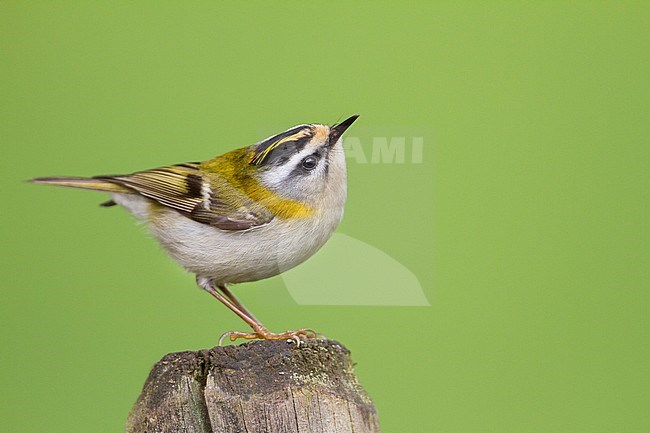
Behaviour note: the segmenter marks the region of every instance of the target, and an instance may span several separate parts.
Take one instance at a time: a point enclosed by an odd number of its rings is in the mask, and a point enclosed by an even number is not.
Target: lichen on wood
[[[207,350],[168,354],[154,366],[127,420],[126,433],[176,433],[257,432],[280,433],[374,433],[379,431],[376,411],[370,398],[356,378],[349,351],[338,342],[326,340],[308,340],[299,346],[283,341],[255,341],[236,346],[217,347]]]

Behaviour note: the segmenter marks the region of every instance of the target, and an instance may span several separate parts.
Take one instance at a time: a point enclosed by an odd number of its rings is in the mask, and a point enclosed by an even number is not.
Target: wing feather
[[[172,166],[167,166],[126,175],[110,176],[96,176],[97,179],[117,184],[128,188],[143,196],[153,200],[162,205],[176,210],[189,218],[201,223],[211,225],[224,230],[244,230],[265,224],[272,220],[274,215],[264,207],[258,205],[232,186],[216,177],[208,178],[199,170],[199,165],[195,163],[185,163]]]

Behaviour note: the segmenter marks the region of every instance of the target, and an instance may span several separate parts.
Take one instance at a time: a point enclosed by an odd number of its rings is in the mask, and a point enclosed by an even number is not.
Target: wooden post
[[[253,341],[248,343],[192,352],[181,352],[168,354],[154,366],[127,420],[126,433],[233,433],[237,432],[296,433],[376,433],[380,431],[376,411],[371,400],[356,378],[349,351],[337,342],[326,340],[311,340],[300,343],[300,347],[284,341]]]

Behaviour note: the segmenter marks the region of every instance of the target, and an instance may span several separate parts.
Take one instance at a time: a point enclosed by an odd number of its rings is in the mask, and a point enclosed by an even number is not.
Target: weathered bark
[[[310,340],[297,347],[284,341],[254,341],[242,345],[221,347],[193,352],[183,352],[168,354],[154,366],[127,420],[126,433],[203,433],[230,432],[305,433],[379,433],[377,415],[371,400],[356,378],[348,350],[337,342],[326,340]]]

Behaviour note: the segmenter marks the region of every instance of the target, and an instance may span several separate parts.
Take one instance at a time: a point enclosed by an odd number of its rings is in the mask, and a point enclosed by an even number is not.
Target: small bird
[[[100,205],[105,206],[120,205],[137,218],[147,224],[154,236],[171,257],[187,270],[195,274],[198,286],[220,301],[248,324],[253,332],[227,331],[218,342],[227,337],[232,341],[239,339],[296,340],[316,337],[315,331],[306,328],[278,333],[270,332],[230,291],[228,284],[257,281],[277,275],[298,265],[311,256],[326,243],[342,219],[347,189],[345,156],[340,137],[359,116],[355,115],[333,126],[318,124],[301,124],[247,147],[237,149],[203,162],[182,163],[123,175],[105,175],[88,178],[74,177],[55,177],[35,178],[30,182],[102,191],[111,194],[111,200]]]

